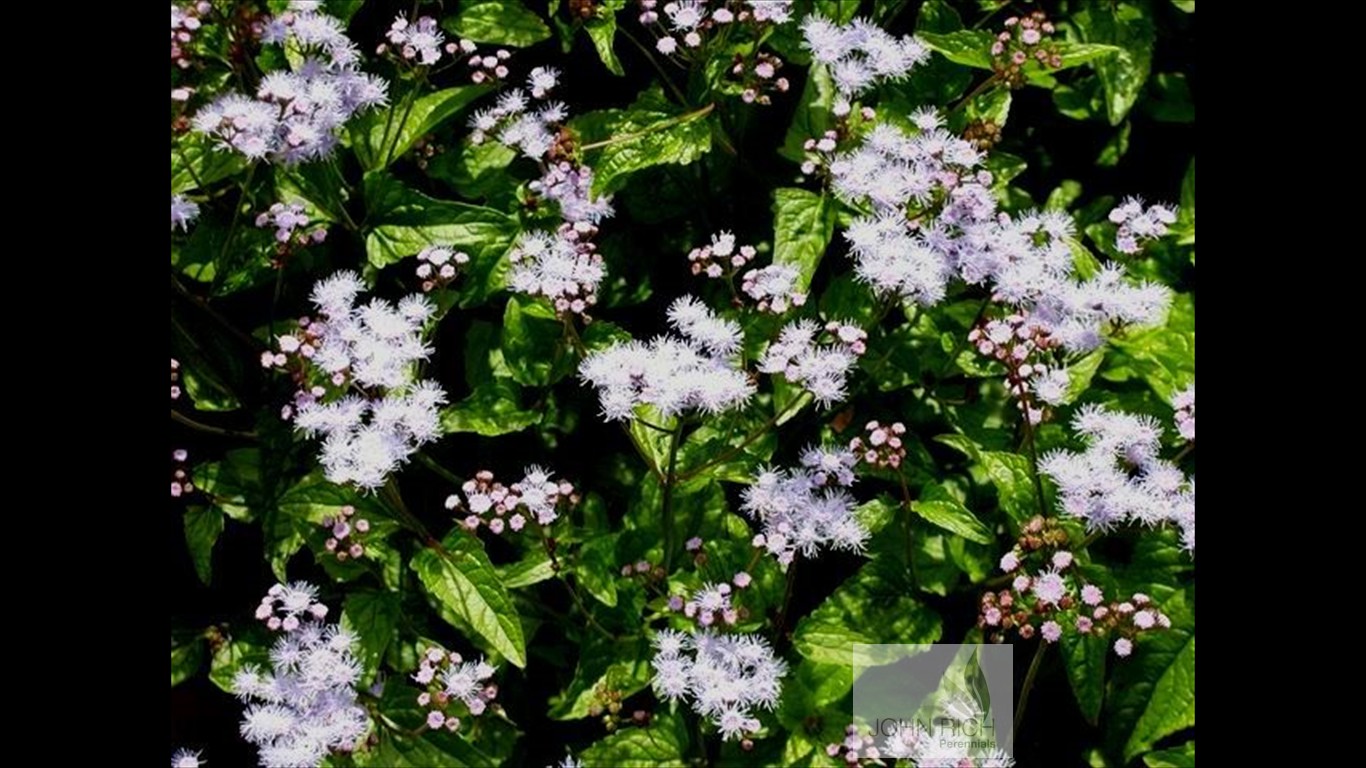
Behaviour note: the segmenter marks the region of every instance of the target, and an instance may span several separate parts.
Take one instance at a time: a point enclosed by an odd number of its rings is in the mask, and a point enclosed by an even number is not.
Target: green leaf
[[[944,33],[927,31],[917,31],[917,36],[921,38],[930,49],[940,53],[952,62],[976,68],[992,70],[992,59],[990,49],[994,39],[992,33],[984,30],[960,30]]]
[[[836,206],[827,197],[797,188],[780,188],[774,191],[774,252],[773,263],[797,267],[799,274],[795,290],[806,292],[834,233]]]
[[[922,489],[922,499],[911,502],[911,509],[923,518],[936,526],[975,542],[983,544],[991,544],[995,540],[989,530],[961,503],[939,485],[931,484]]]
[[[543,302],[514,296],[508,299],[504,314],[501,345],[505,362],[514,381],[526,386],[545,386],[559,380],[571,371],[576,361],[569,351],[564,339],[565,331],[563,322],[556,318],[554,311]]]
[[[941,636],[940,619],[935,612],[907,595],[903,585],[887,577],[876,561],[865,565],[810,614],[798,623],[793,636],[793,645],[802,656],[816,662],[845,666],[853,666],[853,644],[906,643],[933,643]]]
[[[921,35],[928,33],[947,34],[963,29],[963,22],[957,11],[944,0],[928,0],[920,8],[916,23],[916,34]]]
[[[1137,723],[1124,749],[1125,758],[1129,759],[1149,748],[1161,738],[1195,725],[1195,655],[1194,634],[1191,633],[1170,665],[1163,670],[1153,689],[1152,696]]]
[[[491,87],[486,85],[466,85],[441,90],[416,99],[409,108],[404,101],[395,102],[388,110],[373,111],[352,122],[350,128],[352,147],[363,169],[368,172],[383,168],[403,156],[418,140],[436,130],[442,123],[458,114],[477,98],[491,91]]]
[[[1097,723],[1104,697],[1106,656],[1109,648],[1106,639],[1092,635],[1083,635],[1065,631],[1059,643],[1068,678],[1083,716],[1092,726]]]
[[[1109,686],[1107,704],[1107,740],[1123,758],[1126,763],[1164,737],[1195,725],[1195,705],[1194,586],[1185,590],[1175,592],[1159,607],[1172,621],[1171,629],[1145,633],[1136,640],[1133,654],[1115,667]]]
[[[1178,213],[1178,219],[1171,230],[1178,235],[1178,244],[1185,245],[1194,245],[1195,241],[1195,159],[1192,158],[1182,184],[1180,207]]]
[[[614,50],[614,44],[617,27],[615,14],[609,11],[588,20],[583,26],[602,62],[611,73],[618,76],[624,76],[624,69]]]
[[[662,164],[690,164],[711,150],[711,128],[706,118],[715,105],[681,114],[654,107],[647,108],[613,109],[589,112],[571,120],[570,126],[578,135],[584,148],[584,162],[595,171],[591,194],[598,196],[622,189],[630,175],[643,169]]]
[[[399,597],[396,593],[373,590],[359,590],[348,595],[344,603],[342,619],[344,626],[354,631],[359,641],[360,657],[366,669],[372,671],[378,669],[394,636],[402,609]]]
[[[423,549],[412,558],[411,566],[430,594],[460,617],[498,652],[518,667],[526,667],[525,642],[519,617],[512,602],[477,538],[458,530],[443,540],[444,552],[439,553],[431,548]]]
[[[685,765],[683,757],[689,741],[682,718],[671,714],[658,714],[648,726],[626,728],[599,741],[580,753],[579,759],[584,768],[679,768]]]
[[[381,172],[371,172],[365,177],[365,195],[368,208],[366,246],[369,263],[376,267],[383,267],[417,253],[426,247],[436,245],[450,247],[467,253],[472,258],[462,279],[461,305],[466,306],[481,301],[494,291],[503,287],[503,276],[498,267],[506,268],[503,258],[520,231],[516,220],[491,208],[432,198],[406,187],[392,177]]]
[[[590,715],[595,702],[601,705],[597,695],[597,688],[620,692],[624,699],[647,686],[653,673],[649,661],[654,653],[647,639],[642,636],[609,638],[595,632],[585,632],[574,675],[567,689],[551,701],[549,716],[556,720],[574,720]]]
[[[205,640],[201,637],[197,636],[186,642],[177,644],[172,638],[171,647],[171,688],[198,673],[202,667],[205,653]]]
[[[174,142],[171,151],[171,194],[179,194],[210,186],[215,182],[237,174],[245,170],[248,164],[244,156],[237,152],[218,148],[212,139],[193,131]]]
[[[605,535],[600,534],[588,540],[580,547],[574,570],[578,579],[583,586],[595,599],[610,607],[617,606],[617,587],[616,582],[620,567],[617,562],[615,552],[617,534]]]
[[[231,411],[240,408],[240,401],[230,390],[227,384],[208,366],[194,366],[187,364],[180,370],[185,389],[195,409],[206,412],[218,412]]]
[[[1050,68],[1050,71],[1059,71],[1065,69],[1072,68],[1104,58],[1118,54],[1121,50],[1118,46],[1105,44],[1063,42],[1058,43],[1058,49],[1062,62],[1061,66],[1055,69]]]
[[[552,33],[544,21],[536,14],[524,7],[519,0],[478,0],[461,4],[461,10],[457,15],[443,20],[442,27],[455,36],[469,39],[475,42],[520,47],[526,47],[550,38]]]
[[[1195,742],[1191,741],[1173,749],[1156,751],[1143,756],[1144,764],[1150,768],[1195,768]],[[1193,0],[1190,1],[1193,7]]]
[[[471,432],[488,437],[492,437],[520,431],[539,422],[542,416],[541,412],[534,410],[524,410],[520,403],[520,388],[504,379],[493,379],[477,386],[467,398],[443,409],[441,413],[442,430],[446,433]]]
[[[218,538],[224,529],[224,514],[217,508],[198,505],[188,505],[184,515],[184,527],[187,545],[193,562],[196,573],[205,585],[210,584],[212,575],[212,552]]]
[[[1156,35],[1153,25],[1143,6],[1132,4],[1098,4],[1077,11],[1070,18],[1085,44],[1072,44],[1077,48],[1087,44],[1099,44],[1112,49],[1112,55],[1103,53],[1095,57],[1094,68],[1100,79],[1105,97],[1106,113],[1111,125],[1119,126],[1137,100],[1150,73],[1153,47]],[[1063,56],[1067,60],[1068,53],[1064,51]]]
[[[1029,460],[1019,454],[984,450],[981,454],[981,462],[990,480],[997,490],[1000,507],[1015,523],[1022,524],[1039,512],[1038,502],[1032,476],[1032,468]]]
[[[1097,167],[1115,167],[1128,151],[1132,125],[1130,121],[1125,121],[1106,143],[1097,158],[1096,163]]]
[[[1105,348],[1101,347],[1088,353],[1065,368],[1068,375],[1068,386],[1063,399],[1063,404],[1071,404],[1077,402],[1083,394],[1087,392],[1096,373],[1105,359]]]
[[[535,548],[528,551],[521,560],[511,564],[495,567],[500,579],[507,589],[514,589],[528,586],[548,580],[555,576],[555,571],[548,555],[543,548]]]
[[[789,159],[799,163],[805,158],[804,144],[808,139],[820,137],[830,126],[836,86],[825,64],[813,63],[809,70],[806,83],[797,104],[792,121],[786,133],[781,154]]]

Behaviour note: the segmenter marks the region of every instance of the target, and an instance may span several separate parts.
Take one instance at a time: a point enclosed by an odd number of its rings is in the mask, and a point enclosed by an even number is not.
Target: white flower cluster
[[[556,232],[537,231],[525,233],[508,255],[512,267],[508,280],[511,290],[531,296],[547,297],[560,315],[571,314],[584,315],[597,302],[597,290],[605,274],[602,258],[590,238],[597,230],[589,224],[575,225],[561,225]]]
[[[840,97],[834,108],[836,115],[843,116],[850,111],[850,101],[882,80],[897,80],[907,75],[915,67],[929,60],[931,51],[915,36],[896,38],[866,19],[855,19],[845,26],[838,25],[819,15],[810,15],[801,23],[806,46],[811,52],[814,60],[828,66]]]
[[[1119,227],[1116,236],[1116,249],[1125,254],[1132,255],[1140,252],[1145,242],[1158,238],[1168,233],[1168,225],[1175,223],[1177,219],[1177,213],[1174,208],[1157,204],[1144,209],[1143,201],[1136,197],[1129,197],[1109,212],[1108,219]]]
[[[739,348],[742,336],[739,324],[718,317],[693,297],[682,297],[674,302],[668,313],[671,325],[684,337],[661,336],[647,343],[636,341],[625,342],[590,354],[580,365],[579,374],[584,381],[598,388],[603,415],[610,421],[632,418],[637,405],[650,405],[666,416],[674,416],[691,409],[715,413],[744,405],[755,392],[755,385],[731,357]]]
[[[554,83],[554,70],[548,70],[549,74],[534,75],[528,84],[533,92],[543,94],[529,98],[527,92],[521,89],[512,89],[501,94],[492,108],[476,111],[469,120],[472,144],[481,144],[491,136],[499,143],[518,150],[526,157],[540,160],[555,146],[559,126],[568,116],[567,108],[561,102],[549,102],[533,109],[533,102],[547,97]]]
[[[515,89],[502,94],[492,109],[478,111],[471,117],[472,141],[477,145],[491,136],[500,143],[518,149],[524,156],[542,162],[543,176],[529,185],[530,189],[546,199],[557,203],[563,223],[554,232],[542,231],[525,234],[509,256],[513,266],[509,280],[510,288],[520,293],[548,298],[560,315],[584,315],[597,302],[596,292],[606,272],[593,240],[599,223],[613,214],[610,196],[592,197],[593,169],[555,157],[560,126],[568,116],[566,106],[556,101],[531,110],[531,101],[545,99],[558,84],[559,72],[553,68],[537,67],[528,75],[527,90]]]
[[[264,42],[297,47],[305,57],[293,71],[274,71],[263,77],[254,98],[237,93],[228,94],[201,109],[193,118],[193,127],[251,159],[266,158],[287,165],[327,157],[338,142],[337,131],[356,113],[386,102],[387,82],[358,70],[359,52],[346,36],[339,20],[319,12],[287,12],[267,23],[262,38]]]
[[[266,768],[295,768],[319,765],[332,751],[350,752],[371,728],[366,710],[357,704],[355,685],[361,676],[361,666],[351,652],[355,637],[339,626],[323,623],[327,608],[315,602],[316,588],[306,583],[273,586],[258,612],[278,621],[277,610],[285,613],[286,619],[277,627],[284,632],[276,641],[270,653],[272,669],[266,673],[250,663],[237,672],[233,680],[233,692],[248,705],[240,729],[242,736],[260,749],[260,764]]]
[[[668,701],[685,700],[700,715],[710,718],[727,741],[759,730],[760,722],[751,714],[754,707],[772,709],[779,699],[782,679],[787,670],[786,662],[776,657],[767,642],[757,634],[721,635],[708,630],[697,630],[689,635],[666,629],[658,633],[653,641],[657,652],[652,660],[654,692]]]
[[[801,319],[790,323],[782,329],[778,339],[770,344],[758,365],[759,371],[772,374],[782,374],[788,382],[798,385],[809,391],[822,406],[828,406],[841,400],[846,396],[847,377],[866,348],[867,333],[855,325],[832,321],[823,328],[810,319]]]
[[[801,469],[769,469],[761,472],[743,493],[742,511],[762,525],[762,532],[754,537],[753,544],[770,552],[784,568],[791,563],[798,552],[808,557],[815,557],[822,547],[855,552],[862,551],[870,533],[854,516],[855,500],[844,488],[852,484],[857,456],[847,449],[812,447],[803,452]]]
[[[805,293],[795,290],[799,273],[795,266],[774,264],[762,268],[752,269],[743,275],[741,290],[752,298],[756,300],[760,311],[782,314],[792,307],[804,306],[807,297]]]
[[[1065,514],[1084,520],[1088,530],[1108,530],[1118,525],[1134,522],[1152,526],[1170,522],[1180,528],[1185,548],[1193,554],[1195,541],[1195,482],[1172,463],[1158,458],[1162,428],[1150,417],[1111,411],[1101,406],[1092,405],[1081,408],[1073,419],[1073,429],[1088,442],[1083,452],[1056,450],[1044,456],[1040,463],[1040,471],[1052,477],[1059,489],[1060,507]]]
[[[1062,212],[1026,213],[1013,218],[1001,212],[990,188],[993,176],[981,167],[985,157],[971,144],[942,130],[940,117],[929,109],[911,115],[919,130],[911,135],[892,125],[878,124],[859,148],[836,156],[830,165],[834,191],[844,199],[872,207],[873,214],[855,219],[845,234],[856,262],[856,275],[880,294],[897,296],[928,307],[944,299],[951,278],[990,286],[996,300],[1019,308],[1032,327],[1043,329],[1069,351],[1087,351],[1101,344],[1104,325],[1143,325],[1161,321],[1169,302],[1169,292],[1161,285],[1129,283],[1120,267],[1111,265],[1085,281],[1076,276],[1072,246],[1074,223]]]
[[[325,438],[320,459],[329,480],[375,489],[421,445],[440,436],[438,407],[447,401],[446,393],[435,381],[415,380],[415,362],[426,358],[431,351],[422,338],[424,327],[435,308],[419,294],[406,297],[396,306],[379,298],[359,307],[355,302],[363,286],[358,275],[345,270],[316,284],[311,297],[320,317],[301,321],[299,333],[282,335],[277,340],[280,352],[263,354],[263,364],[285,367],[294,359],[299,386],[293,408],[285,410],[300,431]],[[328,386],[307,384],[310,373],[324,376],[335,395],[355,385],[367,391],[363,394],[353,392],[327,401]]]
[[[415,61],[422,66],[429,66],[434,64],[441,58],[444,36],[434,18],[427,16],[420,17],[411,23],[404,14],[398,14],[386,35],[386,39],[395,47],[401,57],[408,61]],[[448,46],[448,50],[454,51],[454,46]]]

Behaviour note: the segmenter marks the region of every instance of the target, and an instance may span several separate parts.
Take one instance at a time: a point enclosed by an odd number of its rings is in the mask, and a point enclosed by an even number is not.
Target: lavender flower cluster
[[[1108,530],[1125,523],[1137,523],[1149,526],[1172,524],[1181,529],[1184,547],[1193,554],[1195,543],[1195,482],[1171,462],[1158,458],[1162,428],[1150,417],[1112,411],[1102,406],[1089,405],[1081,408],[1073,418],[1073,430],[1088,443],[1084,451],[1055,450],[1041,458],[1040,471],[1053,479],[1059,490],[1059,506],[1066,515],[1083,520],[1088,530]]]
[[[827,407],[845,398],[847,391],[847,378],[855,366],[859,357],[866,352],[867,333],[855,325],[832,320],[823,327],[808,318],[791,322],[782,329],[778,338],[769,345],[758,366],[759,371],[772,374],[782,374],[788,382],[804,388],[823,406]]]
[[[838,25],[815,13],[801,23],[806,48],[810,50],[815,61],[828,66],[839,95],[833,108],[836,116],[842,117],[850,113],[853,100],[879,82],[900,79],[906,76],[917,66],[929,61],[930,51],[921,40],[913,36],[897,38],[866,19],[855,19],[846,25]]]
[[[800,467],[789,469],[768,469],[761,472],[743,492],[742,511],[761,525],[761,532],[753,538],[753,544],[773,555],[783,567],[790,565],[799,552],[806,557],[815,557],[822,548],[860,552],[871,534],[854,515],[855,501],[845,489],[853,484],[855,477],[853,469],[860,457],[850,450],[812,447],[803,452]]]
[[[260,749],[260,764],[265,768],[295,768],[319,765],[331,752],[351,752],[370,729],[370,721],[365,709],[357,704],[356,686],[362,668],[351,652],[356,637],[337,625],[324,623],[328,608],[317,601],[317,589],[310,584],[298,582],[273,585],[257,610],[257,617],[265,620],[271,629],[281,632],[270,653],[272,669],[265,673],[253,664],[244,665],[233,678],[233,691],[248,705],[240,729],[242,736]]]
[[[303,433],[324,438],[320,459],[328,479],[337,483],[352,483],[363,489],[377,489],[417,448],[441,435],[438,407],[446,402],[447,395],[437,382],[415,379],[414,366],[432,351],[423,340],[424,327],[436,309],[421,295],[406,296],[397,306],[378,298],[356,307],[363,286],[357,274],[345,270],[316,284],[311,298],[320,316],[300,319],[298,332],[277,337],[278,353],[263,353],[263,365],[290,369],[298,387],[293,406],[286,406],[285,413]]]
[[[657,695],[669,701],[686,700],[699,715],[710,718],[726,740],[736,739],[759,730],[760,724],[751,711],[756,707],[773,709],[781,693],[781,681],[787,670],[786,663],[775,655],[765,639],[755,634],[724,635],[708,630],[697,630],[688,635],[668,629],[659,632],[654,639],[656,652],[651,662],[654,672],[652,684]]]
[[[433,647],[423,653],[418,670],[413,676],[414,680],[427,688],[417,697],[418,705],[428,710],[424,725],[431,729],[443,728],[455,733],[462,723],[459,717],[449,712],[458,701],[471,716],[482,715],[497,696],[497,686],[489,681],[497,669],[483,660],[465,661],[460,654]]]
[[[889,124],[878,124],[855,150],[837,155],[829,167],[835,192],[850,203],[870,207],[873,213],[855,219],[845,234],[856,262],[856,276],[879,292],[930,307],[944,298],[951,278],[991,287],[995,301],[1015,308],[1027,326],[1049,336],[1067,351],[1088,351],[1100,345],[1105,327],[1154,324],[1164,316],[1170,299],[1168,289],[1154,283],[1130,283],[1119,266],[1111,264],[1086,280],[1075,274],[1073,251],[1074,223],[1064,212],[1026,213],[1013,217],[1000,211],[990,188],[994,177],[982,167],[986,157],[971,144],[942,130],[942,118],[929,109],[911,115],[918,129],[913,135]]]
[[[660,336],[647,343],[638,341],[624,342],[589,354],[580,365],[579,374],[582,380],[598,388],[602,412],[608,421],[633,418],[637,406],[650,405],[667,417],[677,416],[689,410],[717,413],[741,406],[755,393],[755,386],[733,358],[740,348],[742,334],[738,323],[720,318],[698,300],[690,296],[677,299],[668,310],[669,322],[682,337]]]
[[[340,20],[315,11],[289,12],[270,20],[264,27],[262,40],[304,52],[302,62],[291,71],[274,71],[264,76],[254,96],[230,93],[201,108],[192,119],[195,129],[216,139],[221,145],[254,160],[265,158],[287,166],[327,157],[338,143],[337,132],[352,116],[387,101],[387,82],[358,70],[359,51],[345,35]]]

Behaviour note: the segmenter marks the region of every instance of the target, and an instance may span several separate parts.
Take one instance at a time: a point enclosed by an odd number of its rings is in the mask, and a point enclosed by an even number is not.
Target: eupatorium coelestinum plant
[[[171,4],[172,506],[180,571],[172,604],[172,767],[250,764],[273,766],[965,765],[1058,764],[1194,764],[1194,209],[1193,2],[1069,2],[1061,14],[960,0],[895,3],[813,0],[581,0],[415,3],[260,0]],[[1011,744],[955,744],[954,725],[1007,710],[975,696],[944,698],[950,720],[878,730],[852,712],[855,685],[884,671],[854,659],[856,644],[1009,643],[1019,663]],[[191,719],[238,706],[232,723]]]

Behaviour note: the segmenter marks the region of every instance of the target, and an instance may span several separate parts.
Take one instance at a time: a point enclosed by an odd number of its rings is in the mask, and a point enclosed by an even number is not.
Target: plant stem
[[[984,93],[992,87],[996,86],[1000,81],[998,75],[994,74],[982,82],[971,92],[962,99],[949,110],[949,115],[967,105],[971,100]]]
[[[670,439],[667,470],[664,474],[664,482],[662,504],[662,513],[664,529],[663,546],[664,550],[663,557],[665,574],[670,573],[673,555],[675,533],[675,518],[673,504],[674,489],[679,479],[676,474],[676,465],[683,423],[681,419],[676,424]]]
[[[247,198],[248,190],[256,171],[257,163],[252,163],[249,167],[245,180],[241,184],[239,196],[235,204],[230,226],[215,264],[215,274],[213,282],[213,291],[217,290],[223,276],[226,272],[224,261],[239,224],[244,203]]]
[[[639,49],[659,74],[664,83],[676,97],[681,104],[689,104],[686,96],[672,80],[656,59],[651,51],[639,41],[624,27],[619,27],[617,31],[624,36]]]
[[[414,454],[418,462],[442,478],[458,487],[463,484],[464,480],[450,471],[441,466],[437,461],[422,451],[419,451]]]
[[[406,124],[416,100],[416,94],[420,86],[416,83],[413,89],[409,92],[405,98],[405,108],[402,116],[394,133],[392,145],[389,146],[385,154],[384,166],[388,166],[393,161],[393,154],[403,134]]]
[[[1047,647],[1048,643],[1040,640],[1024,681],[1014,719],[1012,734],[1012,739],[1018,738],[1018,733],[1023,720],[1030,694]]]
[[[192,419],[171,408],[171,420],[195,430],[209,434],[227,437],[233,437],[254,440],[259,437],[254,431],[241,431],[207,425]]]
[[[1195,450],[1195,443],[1190,441],[1172,460],[1172,464],[1178,464],[1187,456]]]
[[[1047,517],[1047,509],[1038,466],[1039,462],[1033,427],[1029,414],[1030,409],[1029,400],[1025,398],[1020,401],[1024,404],[1023,423],[1027,445],[1031,460],[1031,473],[1038,501],[1040,516]]]
[[[761,438],[790,412],[800,408],[807,400],[809,394],[804,392],[799,395],[782,411],[774,415],[764,426],[752,433],[739,445],[712,460],[679,475],[679,479],[684,480],[694,477],[708,469],[723,463],[733,458],[754,442]]]
[[[226,318],[211,307],[206,300],[191,292],[172,273],[171,280],[172,290],[187,300],[221,325],[229,332],[254,350],[258,349],[262,346],[261,342],[236,327]]]

